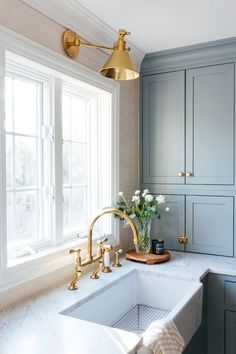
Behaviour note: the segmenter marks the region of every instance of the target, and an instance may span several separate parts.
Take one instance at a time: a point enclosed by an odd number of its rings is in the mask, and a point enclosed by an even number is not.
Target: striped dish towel
[[[177,328],[173,320],[167,322],[158,320],[160,321],[154,321],[147,329],[143,334],[142,337],[141,345],[138,350],[136,354],[182,354],[184,346],[184,341]]]

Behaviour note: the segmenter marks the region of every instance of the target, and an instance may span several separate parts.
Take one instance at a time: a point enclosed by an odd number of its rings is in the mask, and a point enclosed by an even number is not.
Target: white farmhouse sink
[[[202,303],[202,284],[198,282],[183,280],[161,276],[150,271],[133,270],[85,298],[63,312],[63,314],[87,321],[93,322],[101,325],[118,328],[124,330],[133,331],[140,334],[145,330],[152,321],[163,318],[167,321],[173,319],[185,341],[185,345],[187,345],[201,323]]]

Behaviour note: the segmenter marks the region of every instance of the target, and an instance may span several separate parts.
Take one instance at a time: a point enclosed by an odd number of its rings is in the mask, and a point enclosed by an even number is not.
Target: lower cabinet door
[[[225,354],[235,354],[236,352],[236,312],[230,311],[225,311]]]
[[[224,309],[224,276],[215,274],[208,274],[207,279],[207,354],[225,354],[225,332]]]
[[[229,256],[233,256],[233,207],[234,201],[233,197],[200,196],[186,196],[186,233],[189,239],[187,245],[186,250],[189,251],[210,254]]]
[[[184,250],[184,244],[179,244],[178,239],[178,235],[184,234],[185,228],[185,197],[181,195],[166,195],[166,202],[167,200],[166,206],[171,209],[167,212],[163,211],[160,219],[154,219],[152,223],[152,227],[151,231],[152,239],[163,239],[165,243],[165,248],[172,250]]]

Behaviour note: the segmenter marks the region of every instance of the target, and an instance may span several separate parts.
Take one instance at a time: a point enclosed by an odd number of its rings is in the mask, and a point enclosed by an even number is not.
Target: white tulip
[[[149,192],[149,190],[147,189],[145,189],[142,194],[143,197],[145,198],[145,197]]]
[[[151,202],[153,201],[153,196],[149,194],[145,196],[145,201],[150,203]]]
[[[124,197],[124,192],[120,191],[119,194],[120,197]]]
[[[166,212],[169,212],[170,210],[169,206],[168,208],[167,206],[165,209]]]
[[[139,196],[133,196],[132,199],[132,201],[136,203],[137,204],[141,203],[140,202],[140,200]]]
[[[158,204],[162,204],[166,202],[166,200],[164,196],[162,195],[160,195],[156,197],[156,202],[157,200]]]
[[[136,190],[135,193],[136,197],[137,196],[140,194],[140,190]]]

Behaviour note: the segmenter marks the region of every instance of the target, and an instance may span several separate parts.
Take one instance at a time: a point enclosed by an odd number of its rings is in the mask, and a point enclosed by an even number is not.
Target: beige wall
[[[139,104],[138,99],[138,80],[121,83],[120,112],[120,176],[120,189],[126,193],[132,194],[134,190],[138,188],[139,181],[138,154],[138,108]],[[0,0],[0,24],[25,36],[64,55],[61,45],[61,35],[64,29],[63,27],[25,4],[19,0]],[[100,51],[83,47],[78,58],[78,62],[96,70],[105,62],[107,55]],[[130,234],[130,230],[124,230],[121,225],[121,246],[125,248],[132,245],[132,238]]]

